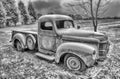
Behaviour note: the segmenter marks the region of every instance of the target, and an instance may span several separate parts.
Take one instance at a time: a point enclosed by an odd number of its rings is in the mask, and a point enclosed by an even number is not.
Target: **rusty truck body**
[[[107,35],[103,33],[90,31],[80,30],[82,29],[77,29],[72,18],[68,16],[64,15],[44,15],[40,17],[38,21],[38,27],[37,29],[27,30],[13,30],[12,33],[12,41],[14,48],[18,50],[18,51],[22,51],[25,49],[33,50],[37,50],[39,52],[35,53],[36,55],[46,59],[49,60],[54,61],[57,63],[64,63],[64,66],[73,71],[84,71],[87,67],[91,67],[92,66],[97,62],[102,62],[107,58],[106,56],[109,50],[109,43]]]

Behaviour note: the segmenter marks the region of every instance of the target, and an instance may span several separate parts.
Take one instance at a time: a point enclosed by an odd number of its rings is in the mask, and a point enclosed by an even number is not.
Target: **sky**
[[[31,0],[33,3],[35,7],[38,11],[42,11],[40,10],[44,11],[42,10],[48,11],[46,9],[50,8],[51,7],[56,7],[54,8],[58,7],[56,8],[60,10],[59,11],[61,10],[61,4],[66,2],[75,1],[73,0]],[[109,6],[109,10],[106,12],[105,16],[120,16],[120,0],[112,0],[112,2]],[[27,5],[29,0],[22,0],[25,4],[26,5]],[[16,0],[17,2],[20,0]]]

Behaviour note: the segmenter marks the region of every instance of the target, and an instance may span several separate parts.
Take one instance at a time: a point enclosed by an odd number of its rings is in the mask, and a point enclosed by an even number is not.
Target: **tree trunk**
[[[97,32],[97,26],[95,24],[94,29],[94,31]]]
[[[92,21],[94,28],[95,33],[97,31],[97,27],[96,20],[94,19],[92,19]]]
[[[97,4],[97,8],[95,14],[96,12],[95,19],[95,27],[94,31],[97,31],[98,23],[98,13],[101,1],[102,0],[99,0]]]
[[[94,25],[94,31],[97,32],[98,22],[97,16],[96,18],[95,16]]]
[[[98,31],[96,29],[96,24],[94,15],[93,10],[93,0],[90,0],[90,7],[91,11],[92,21],[94,27],[94,31]]]
[[[95,16],[93,10],[93,0],[90,0],[90,4],[91,12],[92,20],[94,28],[95,33],[97,31],[98,23],[98,13],[101,1],[102,0],[99,0],[97,4],[97,8],[95,12]]]

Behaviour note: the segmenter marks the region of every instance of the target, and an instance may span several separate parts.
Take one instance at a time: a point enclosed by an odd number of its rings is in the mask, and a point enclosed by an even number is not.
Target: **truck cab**
[[[72,71],[84,71],[87,67],[91,67],[92,66],[96,63],[101,61],[102,62],[107,58],[106,56],[109,50],[109,43],[107,35],[103,33],[98,32],[88,31],[77,29],[72,18],[68,16],[64,15],[44,15],[40,17],[38,21],[38,28],[34,30],[24,31],[12,31],[12,41],[14,48],[18,50],[19,51],[23,51],[24,49],[28,49],[33,51],[35,50],[39,51],[34,54],[40,57],[44,58],[51,61],[55,61],[57,63],[63,63],[63,65],[67,68]]]

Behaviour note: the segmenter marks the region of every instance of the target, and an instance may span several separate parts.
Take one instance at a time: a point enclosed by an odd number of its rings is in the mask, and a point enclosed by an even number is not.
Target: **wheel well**
[[[82,58],[77,55],[70,53],[67,53],[63,54],[60,58],[59,64],[64,64],[64,60],[66,55],[70,54],[72,57],[73,55],[79,57],[81,61],[82,66],[81,64],[82,68],[81,71],[85,71],[88,66],[86,64]]]
[[[59,64],[60,63],[64,64],[62,63],[64,63],[64,59],[67,54],[68,54],[70,53],[67,53],[63,54],[60,58]]]
[[[64,54],[60,57],[60,59],[59,63],[63,63],[62,64],[64,63],[65,56],[68,54],[74,55],[80,58],[83,63],[86,63],[82,60],[84,59],[82,59],[78,56],[74,54],[70,53],[66,53]]]

